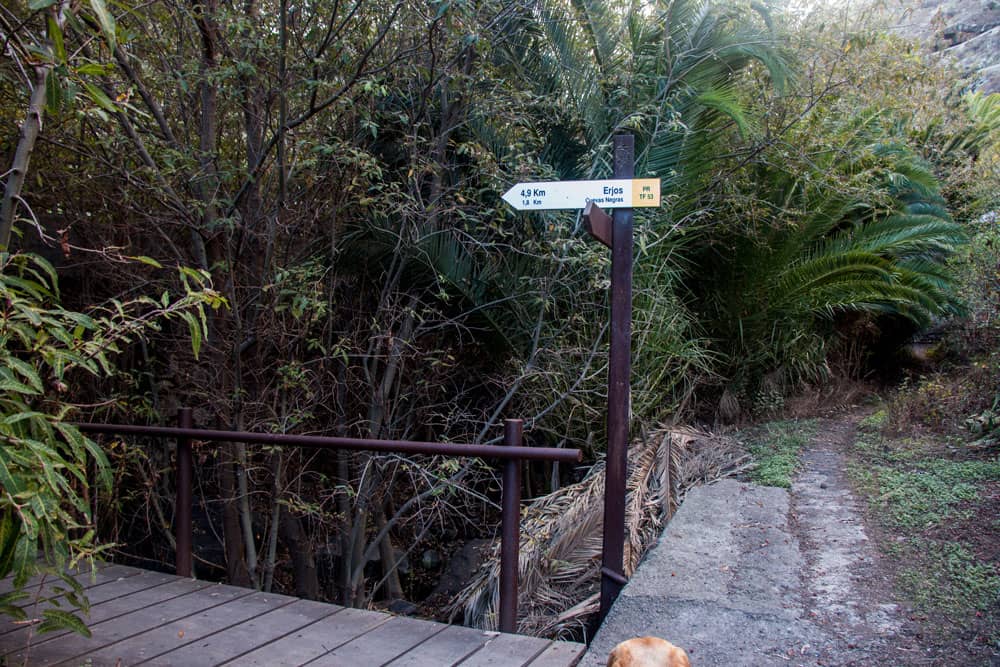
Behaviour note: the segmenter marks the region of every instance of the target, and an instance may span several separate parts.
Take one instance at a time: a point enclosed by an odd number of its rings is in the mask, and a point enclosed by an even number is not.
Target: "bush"
[[[108,359],[119,347],[163,319],[179,316],[190,324],[198,342],[204,326],[203,304],[218,307],[223,301],[212,291],[203,287],[204,275],[184,269],[185,296],[171,303],[167,294],[158,302],[143,297],[127,303],[113,302],[112,309],[90,315],[63,309],[59,304],[56,273],[50,264],[33,254],[0,255],[0,436],[5,440],[0,450],[0,578],[13,573],[15,591],[0,597],[0,610],[21,621],[26,615],[15,603],[27,596],[22,589],[32,576],[43,573],[61,577],[69,588],[60,590],[71,607],[85,611],[87,603],[81,587],[65,572],[85,562],[93,566],[94,560],[107,546],[97,545],[87,499],[89,486],[88,463],[93,460],[98,489],[111,490],[108,462],[101,449],[66,420],[74,407],[68,400],[73,375],[82,373],[106,377],[116,372]],[[40,632],[64,628],[88,634],[80,617],[59,608],[56,599],[44,612]]]

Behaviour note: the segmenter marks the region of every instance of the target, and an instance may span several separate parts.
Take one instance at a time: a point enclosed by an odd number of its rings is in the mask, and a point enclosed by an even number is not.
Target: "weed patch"
[[[995,354],[948,372],[940,372],[916,379],[906,379],[893,399],[882,428],[892,433],[902,433],[917,427],[940,433],[953,433],[969,430],[990,433],[995,426],[993,419],[993,410],[1000,396],[986,388],[996,387],[1000,378],[1000,355]]]
[[[881,409],[864,418],[859,424],[859,429],[871,432],[878,431],[884,426],[888,419],[888,414],[885,409]]]
[[[990,644],[994,636],[1000,636],[1000,570],[996,563],[998,528],[994,508],[1000,500],[1000,458],[968,458],[976,454],[952,437],[889,438],[874,432],[880,425],[874,423],[860,430],[848,472],[861,496],[867,501],[869,515],[882,530],[881,550],[897,567],[895,575],[899,589],[931,622],[938,632],[978,644]]]
[[[916,566],[906,567],[898,573],[900,586],[923,612],[943,612],[951,617],[972,611],[984,612],[994,608],[1000,595],[1000,577],[992,565],[979,562],[963,543],[943,543],[930,540],[916,540],[905,550]]]
[[[815,421],[788,421],[772,422],[754,431],[747,440],[748,449],[755,462],[750,474],[751,480],[761,485],[787,488],[791,487],[791,479],[798,465],[799,453],[815,432]]]
[[[881,492],[868,499],[873,509],[880,509],[885,512],[888,524],[893,527],[915,530],[927,529],[953,517],[953,510],[961,501],[972,501],[978,496],[975,485],[963,482],[950,486],[939,477],[922,473],[903,472],[886,467],[880,467],[872,471],[874,486]]]

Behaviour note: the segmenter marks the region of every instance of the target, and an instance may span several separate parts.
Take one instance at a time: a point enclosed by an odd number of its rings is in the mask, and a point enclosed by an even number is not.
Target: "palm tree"
[[[534,0],[517,6],[494,31],[498,64],[537,94],[572,112],[570,124],[549,130],[540,156],[564,178],[605,176],[610,173],[609,150],[612,134],[625,130],[637,134],[637,174],[662,177],[665,191],[684,200],[712,162],[709,148],[723,126],[734,124],[744,131],[751,125],[738,100],[735,86],[741,73],[756,63],[766,68],[774,85],[782,90],[791,75],[786,56],[770,28],[770,18],[761,5],[754,4],[752,11],[699,0],[656,0],[649,2],[602,0]]]
[[[752,124],[738,102],[736,88],[741,74],[756,63],[767,69],[774,84],[781,87],[788,77],[788,66],[761,10],[743,11],[704,1],[531,0],[515,6],[496,23],[490,40],[497,76],[520,82],[537,112],[532,118],[538,173],[522,173],[523,177],[594,178],[609,176],[612,137],[619,130],[636,134],[637,176],[660,176],[669,206],[638,215],[633,329],[636,342],[632,410],[638,420],[651,421],[677,409],[681,395],[690,394],[690,378],[709,373],[713,362],[680,294],[686,273],[681,257],[685,248],[671,230],[671,221],[686,218],[700,198],[699,189],[720,150],[715,146],[733,128],[745,130]],[[531,573],[522,576],[532,605],[561,620],[542,628],[522,620],[521,631],[550,632],[594,611],[600,554],[593,547],[594,526],[600,526],[600,496],[604,473],[598,466],[586,480],[540,502],[531,510],[539,521],[527,533],[541,538],[522,547],[521,561]],[[495,623],[495,574],[486,574],[466,590],[466,622],[485,627]],[[604,302],[588,303],[584,315],[572,319],[569,333],[586,344],[600,337]],[[632,458],[637,480],[661,479],[651,470],[666,464],[668,457],[655,446]],[[479,128],[505,159],[503,144],[514,145],[512,125],[482,119]],[[587,260],[587,247],[568,244],[558,265]],[[649,492],[643,480],[629,497],[639,507]],[[632,515],[636,534],[650,529],[650,516]],[[598,260],[589,264],[591,276],[606,268]],[[571,418],[585,411],[577,400]],[[556,551],[569,555],[566,560],[551,555]],[[496,141],[507,132],[512,141]],[[643,546],[638,539],[635,559]]]
[[[737,8],[702,0],[654,0],[646,2],[611,0],[531,0],[513,6],[494,25],[490,40],[496,76],[518,82],[535,113],[530,120],[538,164],[521,167],[520,176],[531,178],[598,178],[611,176],[612,135],[626,130],[636,135],[636,176],[659,176],[668,205],[660,209],[641,211],[637,217],[637,255],[634,277],[635,300],[636,366],[645,370],[634,379],[633,410],[642,419],[673,411],[692,389],[692,378],[709,374],[712,363],[702,335],[681,298],[686,240],[673,233],[673,222],[687,220],[697,207],[715,158],[728,150],[720,145],[735,130],[748,131],[754,124],[739,102],[737,88],[747,70],[760,67],[779,91],[791,77],[786,55],[771,28],[770,17],[760,5]],[[483,120],[480,133],[501,151],[497,159],[515,161],[502,147],[517,145],[513,126]],[[599,336],[599,327],[582,333],[581,338]],[[564,214],[563,228],[574,228],[569,214]],[[602,322],[603,314],[587,319]],[[496,141],[507,132],[508,141]]]
[[[747,391],[759,390],[762,378],[781,387],[819,377],[826,371],[826,346],[832,324],[840,314],[851,312],[899,318],[920,327],[958,308],[943,260],[966,239],[962,227],[951,220],[930,167],[901,142],[888,137],[874,112],[831,132],[835,136],[848,136],[839,149],[815,155],[810,168],[799,170],[800,164],[766,162],[754,169],[755,197],[751,205],[736,208],[742,222],[719,225],[714,231],[712,244],[697,259],[698,273],[717,276],[699,290],[700,308],[729,363],[728,377]]]

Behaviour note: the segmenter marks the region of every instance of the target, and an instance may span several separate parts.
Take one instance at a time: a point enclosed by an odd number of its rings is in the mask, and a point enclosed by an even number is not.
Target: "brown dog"
[[[606,667],[690,667],[690,661],[685,651],[665,640],[655,637],[646,636],[627,640],[617,645],[611,652]]]

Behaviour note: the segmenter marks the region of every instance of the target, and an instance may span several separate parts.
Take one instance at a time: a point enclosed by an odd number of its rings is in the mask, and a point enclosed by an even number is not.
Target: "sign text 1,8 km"
[[[660,205],[660,180],[655,179],[624,179],[581,181],[530,182],[513,185],[501,198],[517,210],[529,211],[534,210],[582,209],[591,201],[604,209],[639,207],[656,207]]]

